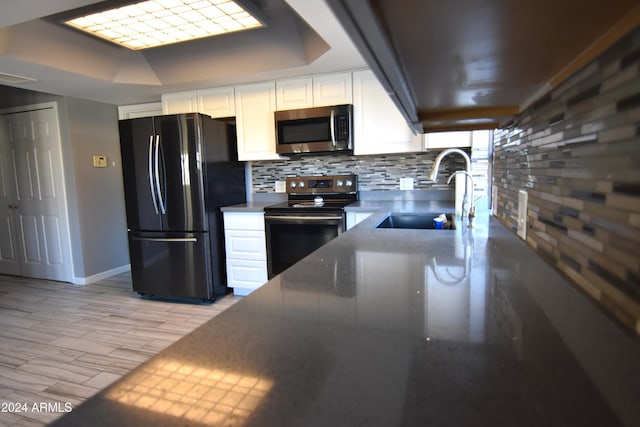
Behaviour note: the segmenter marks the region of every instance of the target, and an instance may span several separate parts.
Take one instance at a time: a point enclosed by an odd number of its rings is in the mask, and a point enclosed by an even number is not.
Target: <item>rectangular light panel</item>
[[[236,2],[231,0],[149,0],[76,18],[65,22],[65,24],[133,50],[138,50],[236,31],[260,27],[264,25]]]

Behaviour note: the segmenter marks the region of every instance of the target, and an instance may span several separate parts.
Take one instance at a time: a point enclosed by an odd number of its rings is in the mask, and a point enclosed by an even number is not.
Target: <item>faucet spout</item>
[[[466,169],[465,171],[456,171],[450,176],[447,183],[449,184],[454,176],[459,173],[463,173],[466,175],[465,184],[465,191],[462,203],[461,216],[463,218],[468,208],[469,223],[469,227],[472,227],[473,218],[475,215],[475,208],[473,198],[473,179],[471,173],[471,161],[466,152],[458,148],[449,148],[438,154],[435,160],[431,170],[428,176],[429,180],[434,182],[437,181],[438,170],[440,166],[442,159],[446,156],[452,153],[456,153],[461,155],[465,159]],[[467,178],[471,180],[471,194],[470,201],[467,190]],[[457,200],[456,201],[456,206],[458,206]],[[458,198],[456,194],[456,200]]]
[[[462,150],[458,148],[449,148],[439,153],[435,160],[430,172],[428,176],[428,179],[435,182],[437,179],[438,172],[442,159],[446,156],[452,153],[457,153],[463,156],[465,160],[466,166],[466,171],[469,172],[471,171],[471,161],[467,153]]]

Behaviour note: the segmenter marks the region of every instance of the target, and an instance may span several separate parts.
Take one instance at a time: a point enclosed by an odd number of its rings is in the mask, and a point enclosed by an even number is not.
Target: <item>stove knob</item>
[[[296,184],[295,182],[291,182],[290,184],[290,188],[296,188]]]
[[[341,187],[343,186],[343,182],[342,180],[338,180],[337,183],[337,187]]]
[[[299,184],[299,185],[300,188],[304,188],[305,186],[304,182],[302,180]]]
[[[347,180],[346,182],[346,186],[348,187],[352,187],[353,186],[353,182],[351,180]]]

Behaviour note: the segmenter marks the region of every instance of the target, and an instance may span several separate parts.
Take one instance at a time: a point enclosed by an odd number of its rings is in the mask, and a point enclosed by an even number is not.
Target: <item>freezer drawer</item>
[[[129,231],[129,240],[133,290],[143,295],[208,299],[213,298],[209,237],[209,233],[163,233],[137,232]]]

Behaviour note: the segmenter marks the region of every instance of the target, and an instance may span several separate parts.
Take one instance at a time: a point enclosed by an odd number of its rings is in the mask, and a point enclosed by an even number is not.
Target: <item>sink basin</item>
[[[376,227],[377,228],[417,229],[435,229],[434,218],[438,217],[442,212],[438,213],[392,213],[380,222]],[[455,225],[453,219],[453,214],[446,214],[448,222],[445,225],[444,230],[455,230]]]

